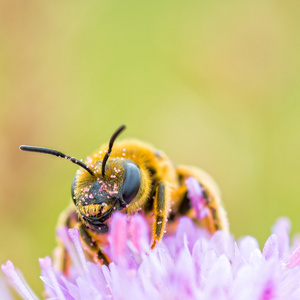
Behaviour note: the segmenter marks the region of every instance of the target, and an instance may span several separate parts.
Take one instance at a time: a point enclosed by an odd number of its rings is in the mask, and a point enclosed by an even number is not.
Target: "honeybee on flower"
[[[126,128],[123,124],[113,134],[108,144],[103,145],[100,149],[87,158],[85,163],[75,158],[58,151],[50,149],[30,146],[21,146],[20,150],[49,154],[64,158],[80,166],[73,180],[72,187],[72,205],[61,215],[59,223],[64,224],[69,228],[78,228],[84,247],[86,256],[92,260],[107,265],[111,262],[111,258],[102,250],[108,243],[107,237],[112,214],[116,211],[120,211],[128,215],[142,213],[152,226],[151,248],[154,249],[161,240],[165,232],[173,232],[177,225],[179,218],[183,216],[188,216],[198,225],[213,233],[218,230],[228,230],[228,224],[225,211],[222,205],[217,186],[209,175],[200,169],[192,166],[176,165],[161,151],[156,149],[150,145],[138,140],[125,140],[114,143],[119,134]],[[69,264],[69,256],[63,244],[60,249],[59,261],[60,269],[67,271]]]

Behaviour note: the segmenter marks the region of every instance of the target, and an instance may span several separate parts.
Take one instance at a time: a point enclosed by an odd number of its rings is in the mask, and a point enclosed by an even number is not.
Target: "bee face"
[[[122,160],[119,158],[112,158],[107,163],[105,167],[105,173],[103,176],[100,170],[102,169],[102,161],[97,161],[94,167],[93,173],[96,175],[92,176],[84,170],[78,170],[78,171],[74,178],[72,186],[72,196],[80,217],[86,226],[96,231],[103,231],[107,229],[107,222],[114,211],[126,208],[135,198],[140,188],[141,180],[141,175],[139,167],[136,164],[129,160]]]

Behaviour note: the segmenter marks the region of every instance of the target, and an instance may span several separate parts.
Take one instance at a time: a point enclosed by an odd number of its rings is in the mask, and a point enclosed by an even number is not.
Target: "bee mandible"
[[[198,225],[205,228],[211,233],[217,230],[228,230],[228,223],[216,184],[208,174],[196,167],[181,165],[176,165],[161,151],[144,142],[137,140],[125,140],[114,143],[119,134],[126,128],[124,124],[115,131],[108,144],[103,145],[100,149],[87,158],[85,163],[73,157],[68,156],[61,152],[52,149],[29,146],[20,146],[21,150],[54,155],[68,160],[80,166],[73,180],[71,189],[73,204],[61,215],[59,224],[64,223],[70,228],[78,227],[82,241],[85,245],[85,254],[92,260],[106,265],[110,264],[110,258],[104,253],[103,248],[108,243],[107,238],[111,216],[115,210],[130,215],[141,212],[152,225],[152,235],[151,248],[153,249],[162,239],[164,232],[174,232],[180,216],[188,216]],[[66,250],[61,248],[60,263],[60,268],[66,271],[68,258]],[[193,188],[201,201],[197,204],[193,203]]]

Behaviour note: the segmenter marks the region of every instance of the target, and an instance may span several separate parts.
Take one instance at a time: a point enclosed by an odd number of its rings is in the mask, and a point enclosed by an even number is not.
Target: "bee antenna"
[[[115,140],[118,136],[126,127],[127,126],[123,125],[119,127],[112,136],[109,142],[109,146],[108,150],[105,155],[102,164],[102,176],[106,175],[105,174],[105,169],[106,163],[111,153],[112,148]]]
[[[20,149],[24,151],[35,152],[43,153],[48,154],[54,155],[58,157],[65,158],[73,163],[78,165],[83,168],[87,171],[93,176],[95,176],[95,175],[91,169],[86,166],[83,162],[73,157],[71,157],[59,151],[54,150],[46,148],[31,146],[22,145],[21,147],[20,145]]]

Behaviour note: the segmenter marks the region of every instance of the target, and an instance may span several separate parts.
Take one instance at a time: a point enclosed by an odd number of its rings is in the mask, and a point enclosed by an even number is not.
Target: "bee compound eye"
[[[132,201],[137,194],[140,187],[141,179],[139,168],[133,163],[127,163],[127,164],[125,168],[126,172],[125,177],[122,188],[122,192],[123,200],[128,204]]]
[[[76,174],[72,182],[71,190],[72,200],[76,206],[75,192],[76,184],[76,182],[77,176]]]

